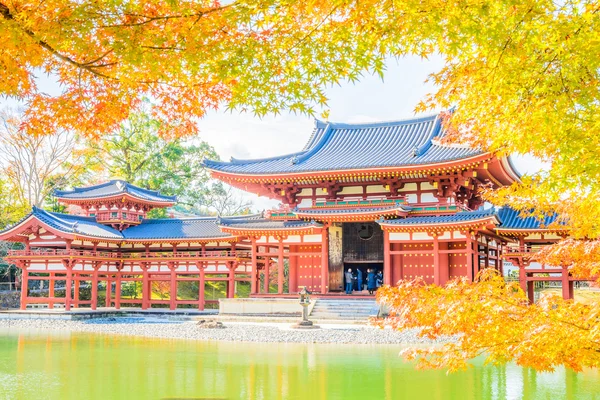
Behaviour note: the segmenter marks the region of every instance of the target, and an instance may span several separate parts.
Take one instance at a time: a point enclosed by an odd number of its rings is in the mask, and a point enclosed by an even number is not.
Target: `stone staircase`
[[[335,320],[366,320],[372,316],[377,316],[379,308],[375,300],[369,299],[362,300],[360,299],[341,299],[319,298],[316,302],[310,314],[310,319]]]

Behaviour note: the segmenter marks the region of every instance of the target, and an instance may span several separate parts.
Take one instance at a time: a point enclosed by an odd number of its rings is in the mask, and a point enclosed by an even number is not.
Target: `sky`
[[[423,59],[416,57],[408,57],[398,60],[388,60],[387,69],[383,80],[378,76],[365,75],[358,83],[346,83],[331,88],[327,91],[329,116],[329,121],[352,123],[396,120],[415,117],[414,108],[427,94],[435,91],[434,85],[426,82],[429,75],[443,68],[443,61],[439,58]],[[270,157],[300,151],[308,140],[314,127],[314,118],[287,113],[259,118],[249,113],[234,113],[222,111],[212,111],[199,122],[200,138],[212,145],[223,160],[228,161],[231,157],[245,159]],[[545,165],[531,157],[515,157],[514,162],[520,173],[531,173],[539,171]],[[242,195],[253,202],[253,209],[259,211],[275,207],[279,202],[243,192]],[[44,77],[39,79],[38,85],[43,92],[54,93],[60,89],[51,78]],[[0,108],[7,106],[15,106],[15,102],[2,99],[0,103]]]
[[[427,60],[415,57],[408,57],[397,61],[391,59],[387,64],[387,71],[383,80],[377,76],[366,76],[357,83],[346,83],[328,90],[329,121],[351,123],[395,120],[415,117],[414,110],[419,101],[435,90],[434,84],[426,82],[429,75],[443,67],[442,59],[435,58]],[[270,157],[300,151],[308,140],[314,127],[314,118],[299,115],[287,114],[259,119],[249,114],[234,114],[222,112],[212,112],[199,123],[201,138],[213,145],[223,161],[229,161],[231,157],[245,159]],[[540,170],[544,165],[531,157],[515,157],[514,162],[520,173],[532,173]],[[253,201],[255,210],[269,209],[278,204],[276,201],[250,194],[244,196]]]

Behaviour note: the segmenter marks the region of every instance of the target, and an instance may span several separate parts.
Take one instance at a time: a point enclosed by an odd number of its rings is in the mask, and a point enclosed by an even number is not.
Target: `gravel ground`
[[[186,322],[149,322],[143,319],[125,318],[109,318],[80,321],[31,319],[15,320],[0,320],[0,329],[28,329],[79,332],[165,338],[196,340],[209,340],[255,342],[312,343],[367,344],[430,344],[435,343],[430,340],[418,337],[416,330],[409,330],[400,332],[389,329],[381,329],[368,326],[322,325],[321,329],[305,330],[290,329],[291,324],[271,323],[249,323],[225,322],[223,329],[212,329],[200,328],[196,321]]]

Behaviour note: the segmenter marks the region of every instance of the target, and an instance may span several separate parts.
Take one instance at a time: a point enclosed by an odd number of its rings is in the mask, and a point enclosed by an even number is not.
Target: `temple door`
[[[320,291],[321,259],[321,245],[300,245],[298,248],[298,267],[297,271],[298,275],[298,290],[305,286],[310,291]]]

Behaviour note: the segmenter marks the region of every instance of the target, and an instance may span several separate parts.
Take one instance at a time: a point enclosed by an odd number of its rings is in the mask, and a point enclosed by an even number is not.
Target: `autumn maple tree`
[[[53,132],[60,128],[93,138],[113,132],[123,120],[140,108],[145,98],[153,100],[152,117],[160,122],[162,136],[168,138],[198,133],[195,123],[208,109],[222,107],[263,114],[285,110],[313,114],[326,107],[326,87],[344,80],[355,81],[364,73],[384,74],[386,59],[411,54],[426,57],[436,54],[444,58],[445,67],[430,77],[437,87],[415,110],[456,108],[447,124],[448,140],[458,141],[499,154],[530,154],[549,164],[548,170],[522,178],[522,182],[485,196],[498,205],[507,204],[526,213],[534,207],[539,214],[556,211],[571,237],[543,256],[572,266],[573,273],[588,275],[598,273],[597,242],[600,231],[600,198],[597,187],[600,174],[600,76],[600,4],[594,0],[361,0],[246,0],[221,3],[214,1],[138,1],[116,0],[104,2],[57,0],[44,1],[0,1],[0,94],[21,100],[27,107],[23,129],[33,135]],[[396,327],[419,326],[431,334],[462,332],[461,341],[443,357],[434,352],[431,365],[457,367],[466,359],[486,351],[494,362],[511,360],[542,369],[561,364],[577,369],[598,364],[597,303],[587,308],[572,303],[551,301],[533,306],[524,306],[521,292],[496,278],[477,283],[457,282],[443,289],[406,282],[381,294],[399,315],[411,317]],[[47,73],[60,84],[60,93],[53,95],[41,92],[36,77]],[[519,347],[506,338],[508,334],[524,342]],[[477,330],[480,317],[488,331]],[[535,355],[546,351],[552,354],[538,360]],[[506,325],[501,317],[515,319]],[[435,308],[447,310],[442,316]]]

